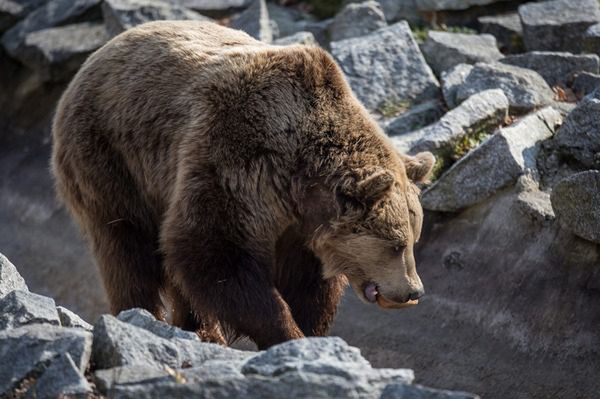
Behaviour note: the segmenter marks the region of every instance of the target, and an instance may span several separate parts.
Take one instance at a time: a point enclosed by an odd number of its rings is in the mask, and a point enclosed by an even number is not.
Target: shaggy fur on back
[[[361,181],[382,169],[400,192],[417,192],[407,176],[406,165],[423,166],[413,159],[402,159],[354,97],[335,63],[322,49],[302,46],[280,47],[262,44],[245,34],[205,22],[153,22],[133,29],[115,38],[88,59],[61,98],[54,121],[52,166],[58,192],[87,235],[100,268],[113,312],[133,307],[144,307],[163,319],[165,310],[159,293],[169,294],[175,324],[198,332],[205,339],[224,343],[224,330],[251,337],[261,348],[304,335],[326,334],[347,279],[342,273],[324,278],[323,264],[312,248],[316,230],[338,223],[354,231],[376,232],[383,239],[396,239],[408,225],[408,217],[365,217],[353,201],[353,193],[359,193]]]

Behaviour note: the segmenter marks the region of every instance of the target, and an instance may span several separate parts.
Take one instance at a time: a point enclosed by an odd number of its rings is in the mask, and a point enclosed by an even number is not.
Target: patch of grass
[[[405,112],[412,107],[413,103],[409,100],[392,100],[388,99],[381,103],[377,109],[378,112],[383,116],[387,118],[395,116]]]
[[[436,162],[433,168],[430,181],[433,182],[437,179],[457,161],[464,156],[470,151],[476,148],[486,139],[492,135],[488,132],[493,130],[491,130],[484,127],[468,132],[462,137],[458,139],[446,146],[437,150],[433,151],[436,158]]]
[[[422,44],[427,38],[429,30],[452,32],[451,33],[477,34],[476,30],[467,27],[461,26],[451,26],[449,27],[443,24],[442,25],[426,26],[417,26],[412,29],[413,35],[417,43]]]

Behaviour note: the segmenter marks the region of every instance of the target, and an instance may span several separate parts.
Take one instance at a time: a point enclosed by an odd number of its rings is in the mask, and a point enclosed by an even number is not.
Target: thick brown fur
[[[360,241],[411,248],[402,257],[412,257],[412,243],[417,239],[421,221],[408,216],[421,212],[416,189],[407,176],[419,181],[432,165],[398,155],[361,105],[357,102],[330,56],[318,48],[300,46],[280,47],[265,45],[240,32],[203,22],[157,22],[140,26],[113,39],[88,59],[61,98],[54,121],[52,166],[58,192],[87,235],[99,265],[114,314],[130,307],[143,307],[164,319],[161,291],[171,298],[174,324],[197,331],[204,339],[224,343],[228,331],[251,337],[260,348],[305,335],[326,335],[348,276],[356,290],[373,265],[355,271],[332,246],[349,235]],[[408,270],[402,284],[417,284]]]

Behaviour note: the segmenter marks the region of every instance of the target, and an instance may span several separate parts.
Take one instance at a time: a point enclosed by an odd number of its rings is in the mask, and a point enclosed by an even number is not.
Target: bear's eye
[[[394,255],[399,255],[403,253],[406,247],[405,245],[401,245],[397,244],[392,247],[392,252],[393,250]]]

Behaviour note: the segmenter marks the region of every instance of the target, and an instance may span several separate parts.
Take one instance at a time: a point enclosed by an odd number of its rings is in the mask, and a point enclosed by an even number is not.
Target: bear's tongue
[[[372,283],[369,283],[364,289],[364,294],[368,301],[372,302],[376,302],[377,296],[378,293],[376,284]]]

